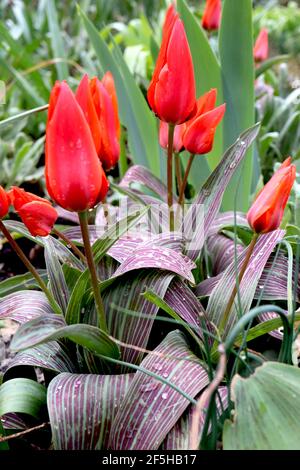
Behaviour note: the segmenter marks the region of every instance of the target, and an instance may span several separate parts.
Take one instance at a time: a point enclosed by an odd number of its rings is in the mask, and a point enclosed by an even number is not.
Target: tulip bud
[[[100,201],[100,195],[103,177],[103,170],[97,155],[92,135],[88,124],[83,112],[67,84],[57,82],[51,92],[46,130],[46,144],[45,149],[46,159],[45,172],[47,189],[52,199],[64,209],[80,212],[93,207]]]
[[[1,219],[7,215],[9,209],[10,201],[9,195],[6,192],[2,186],[0,186],[0,219]]]
[[[120,128],[118,118],[116,115],[117,110],[114,97],[113,101],[109,93],[112,93],[112,89],[107,90],[102,82],[100,82],[95,76],[91,81],[90,86],[96,111],[98,116],[101,132],[101,146],[99,152],[99,156],[104,169],[107,170],[115,166],[119,158],[120,152],[119,138],[120,132]],[[107,87],[111,87],[111,82],[106,78]]]
[[[255,43],[253,51],[255,62],[260,62],[265,61],[268,57],[269,52],[268,41],[268,30],[266,29],[262,29],[259,34]]]
[[[57,211],[53,208],[50,202],[29,192],[26,192],[23,188],[13,187],[9,192],[9,196],[12,204],[29,231],[33,236],[45,236],[49,235],[58,217]]]
[[[202,19],[202,27],[208,31],[220,29],[219,28],[221,16],[221,0],[207,0]]]
[[[195,83],[193,63],[189,46],[183,24],[178,15],[172,3],[168,9],[163,29],[163,34],[161,46],[152,79],[147,94],[149,104],[157,116],[163,121],[175,124],[180,124],[184,122],[192,115],[195,110]]]
[[[183,149],[183,143],[182,139],[185,129],[185,123],[180,125],[175,126],[173,140],[173,150],[178,153],[179,152]],[[168,145],[168,125],[165,121],[160,121],[159,136],[159,142],[162,148],[163,148],[167,149]]]
[[[253,231],[257,233],[266,233],[275,230],[280,226],[284,212],[296,175],[296,166],[291,164],[291,157],[287,158],[260,192],[248,212],[247,217],[248,222]]]
[[[186,150],[187,150],[192,154],[204,154],[208,153],[212,150],[216,129],[224,115],[226,107],[224,104],[216,108],[214,108],[217,96],[217,89],[212,89],[197,100],[197,111],[194,117],[186,123],[186,129],[183,135],[183,144]]]

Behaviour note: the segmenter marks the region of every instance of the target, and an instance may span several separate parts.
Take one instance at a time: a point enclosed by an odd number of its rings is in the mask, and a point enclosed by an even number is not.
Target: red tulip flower
[[[280,226],[284,212],[296,175],[296,169],[295,165],[291,164],[291,159],[290,157],[286,159],[278,170],[260,192],[251,207],[247,214],[247,219],[250,226],[255,233],[266,233],[275,230]]]
[[[178,15],[173,4],[171,4],[167,11],[165,22],[163,28],[162,42],[152,79],[147,94],[149,104],[157,116],[163,121],[175,124],[180,124],[186,121],[193,113],[195,109],[195,86],[194,69],[190,50],[183,24]]]
[[[7,215],[9,209],[10,201],[9,195],[6,192],[2,186],[0,186],[0,219],[1,219]]]
[[[202,19],[202,27],[208,31],[215,30],[219,29],[221,17],[221,0],[207,0]]]
[[[216,128],[224,116],[226,105],[224,104],[215,108],[216,97],[217,89],[212,89],[197,101],[197,113],[191,120],[186,123],[186,129],[183,138],[183,144],[186,150],[187,150],[192,154],[204,154],[208,153],[212,150]]]
[[[120,150],[119,140],[120,138],[120,124],[118,114],[118,103],[112,74],[108,71],[100,82],[95,76],[91,81],[86,74],[82,79],[78,87],[76,94],[76,98],[84,113],[91,130],[97,153],[102,163],[103,167],[107,170],[115,166],[119,158]]]
[[[178,153],[179,152],[183,149],[183,143],[182,138],[185,131],[186,126],[184,122],[183,124],[175,126],[173,140],[173,150]],[[165,149],[167,149],[168,145],[168,125],[165,121],[160,121],[159,136],[159,142],[161,147]]]
[[[50,202],[29,192],[27,192],[23,189],[17,187],[13,187],[9,192],[9,196],[12,204],[29,231],[33,236],[45,236],[49,235],[58,217],[58,213],[52,206]]]
[[[67,210],[80,212],[93,207],[103,198],[103,171],[101,163],[98,157],[90,128],[83,112],[71,90],[65,82],[57,82],[51,92],[46,130],[46,144],[45,149],[46,159],[45,172],[47,189],[52,199],[59,205]]]
[[[268,30],[266,29],[262,29],[259,34],[255,43],[254,50],[253,49],[254,58],[256,62],[260,62],[265,61],[268,57],[269,52],[268,39]]]
[[[112,93],[111,82],[106,78],[102,83],[96,76],[90,81],[90,86],[96,111],[98,116],[101,132],[101,147],[99,151],[99,156],[104,169],[107,170],[115,166],[119,158],[120,152],[119,138],[120,136],[120,126],[117,111],[116,93],[111,94]]]

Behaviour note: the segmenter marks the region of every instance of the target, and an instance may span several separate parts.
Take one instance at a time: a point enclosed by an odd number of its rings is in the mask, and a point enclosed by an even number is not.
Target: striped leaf
[[[133,378],[134,374],[118,375],[84,375],[63,373],[54,378],[49,385],[47,399],[54,446],[55,450],[82,450],[107,449],[112,423]]]
[[[300,372],[298,368],[289,365],[271,362],[265,362],[263,366],[256,369],[255,373],[246,379],[236,375],[231,383],[232,395],[235,405],[234,421],[226,421],[223,430],[223,444],[225,450],[300,450],[299,434],[300,409],[299,405],[300,383]]]
[[[112,428],[111,435],[110,447],[114,449],[130,450],[153,450],[158,449],[167,434],[173,427],[189,404],[189,400],[177,391],[149,376],[145,375],[142,371],[138,371],[135,375],[125,398],[121,404]],[[158,347],[143,360],[141,366],[146,369],[157,373],[179,387],[191,397],[195,397],[208,383],[208,377],[198,358],[190,351],[183,335],[177,331],[172,331]]]
[[[272,251],[276,245],[283,237],[285,231],[277,230],[267,234],[261,235],[257,242],[242,280],[239,287],[241,306],[241,311],[245,313],[250,309],[261,274]],[[210,296],[207,308],[207,314],[210,320],[218,326],[221,321],[223,313],[231,295],[233,289],[236,282],[236,273],[240,271],[247,249],[238,258],[236,267],[234,260],[224,272],[222,277]],[[238,319],[238,306],[234,304],[232,308],[224,331],[225,335],[227,334]]]
[[[53,238],[49,237],[45,237],[44,241],[45,253],[44,253],[46,265],[49,281],[50,290],[54,298],[63,311],[61,312],[65,312],[67,308],[69,297],[69,292],[64,275],[61,264],[60,264],[55,246],[53,242]]]
[[[0,297],[4,297],[15,292],[25,289],[38,289],[38,285],[36,281],[32,276],[30,272],[25,274],[17,275],[6,279],[0,282]],[[39,274],[44,281],[47,282],[48,278],[46,270],[38,270]]]
[[[24,421],[20,416],[15,413],[6,413],[0,420],[4,429],[15,430],[24,430],[28,427]]]
[[[49,316],[53,311],[44,293],[37,291],[22,291],[14,293],[0,299],[0,319],[8,318],[22,324],[27,322],[35,318],[46,315]]]
[[[223,98],[226,103],[226,111],[223,122],[224,149],[233,144],[241,132],[254,124],[255,113],[254,86],[253,32],[252,27],[252,0],[244,0],[240,3],[233,0],[223,0],[222,18],[219,36],[219,47],[222,76]],[[224,209],[248,210],[248,206],[252,180],[253,162],[253,152],[248,150],[242,166],[238,170],[229,184],[224,196],[223,205]]]
[[[161,450],[190,450],[190,435],[194,408],[191,404],[168,434],[162,444]],[[220,416],[228,406],[228,391],[227,387],[221,386],[218,389],[218,394],[216,398],[217,409]],[[205,420],[204,413],[201,417],[199,425],[199,435],[201,435],[203,428]],[[197,401],[200,398],[201,394],[196,397]]]
[[[237,141],[226,151],[220,163],[206,181],[184,219],[182,232],[186,235],[187,240],[190,240],[187,246],[187,254],[191,259],[196,260],[199,255],[212,223],[216,216],[220,208],[224,192],[237,168],[243,160],[249,147],[257,136],[259,129],[259,125],[256,125],[241,134]],[[199,220],[204,211],[204,225],[194,229],[195,220]]]
[[[6,373],[13,368],[19,366],[31,366],[51,370],[58,373],[65,372],[74,372],[76,371],[73,363],[66,351],[57,341],[50,341],[49,343],[40,345],[19,353],[13,358],[5,372]]]
[[[168,287],[174,275],[156,270],[140,271],[129,273],[125,276],[118,279],[107,289],[103,293],[103,299],[107,316],[108,330],[113,337],[125,343],[131,344],[139,348],[146,348],[154,320],[159,308],[144,298],[141,294],[149,289],[156,293],[158,296],[163,298]],[[121,357],[125,361],[130,363],[139,364],[144,354],[143,352],[129,347],[121,347]],[[126,366],[122,366],[120,372],[127,372]]]
[[[0,416],[1,416],[7,413],[24,413],[32,416],[37,419],[40,418],[42,412],[45,411],[46,405],[46,388],[42,385],[32,380],[23,378],[15,378],[3,383],[0,387]]]
[[[20,351],[40,344],[59,339],[66,338],[86,348],[94,354],[105,355],[117,358],[119,357],[119,350],[115,343],[109,338],[107,334],[95,327],[90,325],[80,324],[66,326],[64,318],[58,315],[45,315],[42,317],[36,318],[22,325],[17,331],[12,340],[11,347],[12,351]]]
[[[120,184],[121,187],[129,187],[131,183],[138,183],[143,185],[150,189],[164,201],[167,201],[167,195],[168,193],[166,185],[146,168],[139,165],[134,165],[127,171]]]

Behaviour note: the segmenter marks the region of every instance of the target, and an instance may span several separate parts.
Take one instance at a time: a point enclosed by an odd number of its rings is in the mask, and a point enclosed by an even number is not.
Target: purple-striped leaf
[[[259,125],[256,125],[241,134],[237,141],[227,150],[219,164],[206,181],[184,219],[184,233],[187,234],[187,239],[190,240],[187,245],[187,254],[192,260],[196,260],[199,255],[214,219],[219,210],[224,192],[227,187],[229,182],[245,156],[247,150],[257,136],[259,129]],[[194,230],[194,226],[195,217],[199,218],[204,210],[204,226]]]
[[[179,253],[169,248],[154,247],[152,248],[143,246],[136,249],[119,267],[114,274],[114,277],[116,277],[133,270],[145,268],[154,268],[173,272],[192,283],[194,283],[194,278],[191,270],[196,267],[195,263],[186,256]]]
[[[119,358],[119,350],[114,341],[109,338],[109,336],[98,328],[90,325],[82,324],[66,325],[64,318],[59,315],[43,315],[45,316],[36,318],[20,326],[13,338],[11,345],[12,351],[18,351],[33,347],[43,343],[47,343],[50,341],[66,338],[86,348],[93,353],[97,355],[102,355],[112,357]]]
[[[244,246],[238,243],[236,243],[232,240],[223,235],[219,234],[215,234],[215,235],[208,237],[206,245],[208,251],[211,259],[213,275],[217,275],[222,272],[231,264],[232,260],[234,260],[235,254],[239,255],[244,251]]]
[[[22,324],[28,321],[38,317],[51,314],[53,311],[44,293],[37,291],[29,290],[27,291],[20,291],[9,295],[0,299],[0,319],[8,318]]]
[[[113,337],[128,344],[143,348],[147,346],[148,341],[156,315],[158,311],[158,307],[144,298],[141,294],[150,289],[159,296],[163,298],[170,283],[174,275],[156,270],[141,270],[136,272],[130,273],[123,277],[117,278],[113,284],[103,292],[103,299],[107,316],[108,330]],[[121,347],[121,356],[124,361],[136,364],[140,362],[144,354],[143,351],[139,351],[128,347]],[[120,372],[128,372],[127,366],[122,366]]]
[[[6,371],[7,372],[11,369],[17,366],[31,366],[51,370],[58,373],[65,372],[75,372],[76,370],[75,365],[63,347],[57,341],[51,341],[46,344],[42,344],[19,353],[12,359]]]
[[[129,187],[131,183],[139,183],[145,186],[150,189],[155,193],[163,199],[161,200],[167,201],[167,194],[168,194],[166,185],[164,184],[146,168],[142,166],[138,165],[134,165],[127,171],[120,184],[121,187]],[[176,199],[174,195],[174,202]]]
[[[242,314],[246,312],[250,309],[260,277],[268,259],[275,246],[283,237],[285,232],[281,230],[277,230],[260,236],[256,244],[243,278],[239,287],[241,304]],[[236,270],[240,271],[247,249],[246,247],[244,251],[238,258],[236,267],[234,260],[224,272],[222,277],[210,296],[207,308],[207,314],[210,320],[218,326],[222,320],[222,316],[230,297],[236,282]],[[224,330],[225,336],[235,323],[238,317],[238,305],[233,304],[227,323]]]
[[[190,443],[190,435],[192,422],[192,418],[194,410],[193,405],[190,405],[168,434],[162,444],[161,450],[188,450],[191,448]],[[217,409],[220,416],[227,408],[228,406],[228,389],[224,386],[220,386],[218,389],[218,394],[216,398]],[[206,415],[202,414],[199,425],[199,437],[201,435],[205,421],[205,416]],[[196,397],[196,401],[200,398],[201,394]],[[221,399],[222,405],[220,402]]]
[[[55,300],[60,307],[63,313],[66,311],[70,294],[69,295],[69,291],[58,255],[56,251],[54,241],[53,243],[54,238],[50,237],[45,237],[44,244],[45,251],[44,252],[45,261],[49,280],[49,284],[50,290]]]
[[[135,374],[115,375],[108,375],[76,374],[62,373],[52,380],[48,388],[47,398],[54,448],[58,450],[84,450],[107,449],[112,423]]]
[[[244,227],[249,228],[249,225],[245,214],[241,212],[234,213],[233,211],[227,211],[229,212],[224,212],[217,215],[208,230],[208,236],[214,235],[224,228],[229,226],[233,226],[235,225]]]
[[[121,404],[112,428],[110,445],[113,449],[132,450],[157,450],[166,436],[178,420],[190,403],[188,399],[168,385],[150,377],[141,371],[137,371],[124,399]],[[142,367],[159,375],[178,387],[187,395],[194,397],[208,384],[208,377],[198,358],[190,351],[183,335],[177,331],[170,332],[159,346],[142,361]]]
[[[28,427],[25,422],[18,414],[14,413],[6,413],[0,418],[2,425],[4,429],[13,430],[20,430],[18,431],[24,430]]]

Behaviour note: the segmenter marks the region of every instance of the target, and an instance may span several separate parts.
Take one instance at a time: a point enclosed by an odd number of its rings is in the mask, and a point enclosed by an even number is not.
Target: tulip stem
[[[173,200],[173,144],[175,124],[169,123],[168,132],[168,137],[167,160],[167,179],[168,197],[169,217],[169,221],[170,231],[174,231],[174,223]]]
[[[64,241],[67,245],[67,246],[71,248],[74,253],[79,257],[82,262],[86,264],[86,259],[84,255],[79,249],[66,235],[55,228],[53,228],[52,232],[59,238]]]
[[[181,166],[180,157],[179,153],[176,152],[175,155],[175,166],[176,176],[177,182],[178,194],[180,193],[181,185],[182,185],[182,181]]]
[[[92,251],[90,241],[88,223],[87,219],[88,215],[87,211],[83,211],[78,213],[83,240],[85,251],[86,258],[90,273],[91,281],[92,286],[97,310],[99,322],[99,326],[102,331],[106,332],[108,331],[104,307],[99,287],[99,279],[97,273]]]
[[[179,194],[178,204],[181,205],[184,203],[184,196],[190,170],[195,156],[194,154],[190,154],[190,155],[185,172],[181,186]]]
[[[223,315],[219,328],[219,332],[221,337],[224,330],[229,317],[230,312],[238,289],[243,277],[254,249],[259,236],[260,234],[254,233],[251,241],[248,247],[245,258],[242,265],[239,273],[238,280],[234,287],[230,297]]]
[[[60,309],[52,295],[50,291],[43,280],[40,276],[35,268],[29,260],[23,251],[14,239],[2,221],[0,219],[0,229],[9,243],[20,259],[37,282],[39,286],[46,296],[55,313],[61,314],[62,313]]]

